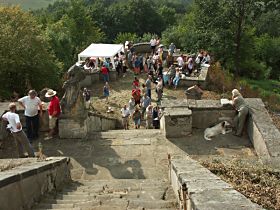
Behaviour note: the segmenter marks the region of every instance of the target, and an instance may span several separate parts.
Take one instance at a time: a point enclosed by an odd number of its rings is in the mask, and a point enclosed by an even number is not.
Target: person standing
[[[128,130],[128,125],[130,113],[129,110],[125,104],[121,110],[122,118],[122,123],[125,130]]]
[[[140,112],[138,107],[136,106],[135,110],[132,115],[132,119],[133,119],[135,125],[135,129],[136,129],[140,128],[141,118],[141,112]]]
[[[56,91],[49,89],[45,95],[46,98],[50,98],[50,101],[48,109],[49,119],[49,135],[44,139],[47,140],[51,139],[55,136],[54,135],[58,133],[58,119],[60,115],[61,111],[60,107],[60,103],[59,99],[56,95]]]
[[[149,105],[146,110],[146,129],[148,129],[152,128],[153,118],[153,106],[151,105]]]
[[[20,105],[25,109],[24,113],[26,121],[27,135],[27,136],[31,144],[33,140],[38,138],[39,136],[38,131],[39,133],[39,118],[38,109],[40,109],[40,115],[41,117],[43,113],[42,110],[42,105],[41,101],[37,96],[37,94],[35,90],[31,90],[28,92],[28,96],[25,96],[19,99],[18,101]]]
[[[91,99],[90,91],[86,88],[84,88],[83,92],[84,102],[85,100],[85,105],[86,109],[89,109],[90,107],[91,102],[90,97]]]
[[[152,98],[151,97],[151,88],[152,84],[151,77],[149,74],[145,83],[147,91],[146,94],[147,92],[148,97]]]
[[[155,49],[157,44],[157,41],[154,36],[150,41],[150,45],[152,53],[153,55],[155,53]]]
[[[108,102],[108,98],[110,94],[110,88],[108,82],[106,82],[103,88],[103,94],[106,98],[106,102]]]
[[[130,106],[128,107],[129,109],[130,114],[132,117],[133,111],[134,113],[135,101],[133,97],[131,97],[128,104]]]
[[[104,63],[101,69],[101,74],[102,72],[104,82],[109,82],[109,68],[107,67],[106,66]]]
[[[162,98],[163,92],[163,81],[161,77],[159,77],[158,80],[158,82],[156,86],[156,90],[158,102],[160,102]]]
[[[25,157],[24,153],[24,149],[28,154],[28,157],[35,157],[35,155],[32,147],[26,135],[22,129],[22,124],[21,124],[19,116],[16,112],[16,104],[14,103],[10,103],[9,105],[9,109],[10,111],[5,113],[2,117],[3,120],[8,122],[8,124],[7,128],[10,129],[11,132],[14,139],[15,139],[18,152],[18,154],[20,158]]]
[[[236,130],[236,133],[233,135],[240,136],[241,136],[247,116],[249,112],[248,106],[245,101],[241,94],[237,89],[233,89],[232,92],[232,104],[233,106],[238,112],[237,116],[235,116],[234,121],[234,126]]]
[[[147,107],[151,104],[151,100],[149,96],[146,94],[142,97],[142,101],[141,105],[142,109],[142,113],[141,118],[144,119],[145,114]]]

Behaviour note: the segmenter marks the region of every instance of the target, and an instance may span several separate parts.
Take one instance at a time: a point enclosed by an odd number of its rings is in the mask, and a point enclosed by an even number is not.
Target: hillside
[[[50,4],[57,0],[1,0],[0,3],[0,5],[6,5],[4,6],[10,5],[8,6],[15,5],[19,5],[25,10],[27,10],[32,9],[30,10],[38,9],[46,7]]]

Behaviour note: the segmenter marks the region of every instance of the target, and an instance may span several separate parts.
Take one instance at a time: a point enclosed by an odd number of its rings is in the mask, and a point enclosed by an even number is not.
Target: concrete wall
[[[64,183],[70,181],[70,170],[68,166],[69,160],[70,159],[63,157],[51,158],[47,161],[38,162],[36,159],[29,164],[22,165],[7,171],[0,172],[0,210],[17,210],[30,209],[35,203],[39,201],[43,194],[50,192],[54,190],[61,190]]]
[[[187,204],[187,210],[223,210],[227,209],[250,210],[257,210],[264,209],[257,205],[253,203],[243,195],[235,190],[232,186],[225,182],[195,161],[185,155],[184,157],[178,157],[171,161],[171,184],[175,193],[180,191],[181,199],[179,198],[179,194],[177,193],[177,199],[181,206],[183,205],[182,198],[182,186],[185,182],[187,189],[187,193],[188,197]]]

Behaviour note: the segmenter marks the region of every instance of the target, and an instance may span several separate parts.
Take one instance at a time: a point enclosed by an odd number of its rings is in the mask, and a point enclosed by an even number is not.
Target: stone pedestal
[[[75,139],[85,138],[87,134],[87,127],[85,121],[86,120],[80,121],[66,118],[64,119],[60,119],[59,122],[59,136],[60,138]]]
[[[184,137],[192,133],[192,111],[187,108],[166,108],[164,111],[164,115],[161,119],[161,129],[163,129],[166,137],[168,138],[170,137],[174,137],[178,138],[180,137]]]

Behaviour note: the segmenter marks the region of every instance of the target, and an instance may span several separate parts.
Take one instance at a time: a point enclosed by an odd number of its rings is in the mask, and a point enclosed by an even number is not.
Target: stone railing
[[[87,136],[93,133],[103,131],[116,129],[117,127],[117,119],[107,117],[93,113],[89,113],[88,117],[85,119],[81,121],[76,120],[72,119],[60,119],[59,124],[59,134],[60,138],[66,138],[70,139],[77,138],[87,138]]]
[[[61,190],[64,183],[70,181],[70,170],[68,166],[69,159],[65,157],[58,157],[54,158],[49,158],[48,161],[43,161],[39,162],[35,159],[29,159],[30,163],[19,166],[12,169],[0,172],[0,209],[15,210],[31,209],[34,204],[39,201],[42,196],[46,193],[56,190]]]
[[[219,100],[186,100],[163,100],[161,105],[165,113],[161,119],[161,129],[164,130],[166,137],[182,137],[191,132],[193,128],[205,129],[218,123],[221,118],[232,118],[236,115],[236,111],[229,105],[223,106]],[[260,158],[267,162],[273,162],[276,167],[280,168],[280,132],[273,123],[273,122],[261,99],[257,98],[247,98],[246,101],[250,108],[250,112],[247,123],[246,129],[249,137],[254,147],[256,152]],[[173,136],[175,132],[177,136]]]
[[[177,196],[178,202],[180,203],[181,207],[186,206],[188,210],[208,210],[212,209],[219,210],[231,209],[246,210],[259,210],[264,209],[256,204],[252,203],[250,200],[240,193],[235,190],[231,185],[223,181],[217,176],[212,173],[194,160],[186,156],[187,157],[178,157],[175,159],[171,160],[170,176],[172,187]],[[184,204],[184,194],[186,194],[186,199]]]

